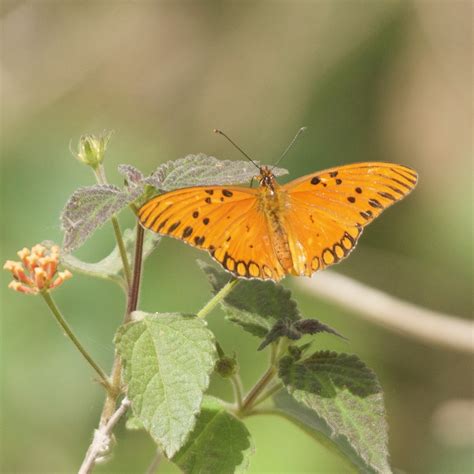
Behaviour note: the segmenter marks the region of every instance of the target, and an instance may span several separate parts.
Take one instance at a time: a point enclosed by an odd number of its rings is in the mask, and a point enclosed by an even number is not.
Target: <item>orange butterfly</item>
[[[260,167],[259,188],[250,188],[235,186],[194,186],[173,191],[155,197],[142,206],[139,212],[139,219],[143,226],[157,233],[179,239],[193,246],[206,250],[228,271],[237,277],[279,281],[287,274],[310,276],[315,272],[340,261],[348,255],[354,247],[364,227],[384,210],[407,195],[417,183],[417,172],[404,166],[388,163],[366,162],[333,168],[305,176],[283,185],[278,184],[270,169],[265,166]]]

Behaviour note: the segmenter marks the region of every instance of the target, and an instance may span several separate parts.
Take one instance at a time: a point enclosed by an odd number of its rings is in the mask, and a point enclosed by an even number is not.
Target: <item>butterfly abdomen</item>
[[[282,191],[280,187],[270,189],[262,186],[262,191],[260,195],[260,208],[266,217],[269,230],[270,241],[279,262],[287,274],[290,273],[293,267],[293,261],[288,238],[282,218],[288,205],[288,196],[286,192]]]

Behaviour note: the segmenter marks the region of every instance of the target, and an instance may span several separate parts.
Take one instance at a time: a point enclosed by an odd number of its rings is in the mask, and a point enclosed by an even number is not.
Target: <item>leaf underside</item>
[[[98,262],[92,263],[85,262],[70,254],[61,254],[61,263],[73,273],[80,273],[98,278],[107,279],[122,284],[123,280],[119,273],[123,270],[123,265],[118,246],[116,245],[110,254],[106,257]],[[161,236],[150,232],[146,232],[144,237],[143,248],[143,260],[145,260],[158,245],[161,240]],[[123,239],[129,263],[133,262],[133,256],[136,238],[136,231],[127,228],[123,233]]]
[[[93,232],[101,226],[114,215],[132,202],[140,195],[142,191],[141,187],[134,187],[129,190],[124,190],[112,185],[95,185],[77,189],[69,199],[66,204],[60,218],[61,222],[61,226],[64,232],[63,249],[65,253],[69,253],[81,246]]]
[[[144,179],[143,183],[148,184],[159,190],[165,191],[169,191],[180,188],[194,186],[217,185],[225,185],[243,183],[249,183],[255,176],[259,174],[259,170],[251,162],[239,160],[234,161],[228,160],[219,160],[211,156],[200,153],[195,155],[191,154],[181,159],[166,162],[161,165],[154,171],[150,177]],[[289,173],[287,170],[280,168],[273,168],[272,171],[276,177]]]

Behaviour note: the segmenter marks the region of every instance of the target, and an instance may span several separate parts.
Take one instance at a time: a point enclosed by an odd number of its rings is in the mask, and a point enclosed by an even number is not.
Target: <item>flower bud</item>
[[[226,378],[230,377],[238,372],[238,365],[235,357],[221,356],[217,361],[215,366],[215,370],[221,377]]]
[[[78,149],[77,153],[71,149],[71,153],[81,162],[95,169],[101,164],[104,158],[108,143],[113,133],[112,131],[104,131],[98,136],[90,134],[82,135],[79,140]]]

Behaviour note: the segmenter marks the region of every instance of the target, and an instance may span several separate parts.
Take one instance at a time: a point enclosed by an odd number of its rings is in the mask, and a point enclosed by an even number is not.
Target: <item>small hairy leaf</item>
[[[123,268],[121,256],[117,244],[110,254],[99,262],[93,263],[84,262],[70,254],[61,254],[61,260],[62,264],[73,273],[80,273],[98,278],[110,280],[122,285],[124,279],[119,275]],[[143,250],[143,260],[145,260],[157,246],[162,237],[151,232],[146,232],[144,237]],[[136,237],[136,232],[131,229],[126,229],[123,233],[123,239],[128,259],[131,264],[133,257]]]
[[[134,312],[135,321],[119,327],[115,340],[124,365],[124,377],[128,387],[128,396],[132,402],[133,412],[168,457],[172,457],[184,444],[195,423],[195,417],[199,412],[203,394],[209,383],[209,375],[213,370],[215,362],[215,343],[212,333],[207,329],[205,321],[197,319],[194,315],[185,315],[176,313],[154,314]]]
[[[118,168],[119,173],[123,176],[129,185],[142,185],[142,181],[144,177],[143,173],[132,165],[124,164],[120,164]]]
[[[299,340],[304,334],[309,334],[313,335],[318,333],[325,332],[344,338],[337,331],[315,319],[292,320],[285,318],[277,321],[267,334],[258,349],[261,350],[271,343],[277,340],[281,337],[286,337],[292,340]]]
[[[283,319],[293,321],[300,319],[296,303],[291,297],[291,292],[280,285],[272,282],[255,280],[249,281],[242,280],[222,302],[222,306],[228,319],[239,325],[245,330],[258,337],[265,337],[272,328],[276,322]],[[207,275],[215,295],[232,277],[227,273],[199,260],[198,265]]]
[[[325,351],[315,353],[304,360],[298,361],[289,356],[282,358],[280,362],[279,376],[294,399],[314,413],[314,419],[304,410],[300,418],[305,419],[309,417],[312,421],[305,421],[306,425],[314,424],[313,429],[319,430],[337,444],[342,451],[347,453],[347,445],[352,453],[351,460],[356,455],[357,461],[365,466],[369,472],[386,473],[391,472],[388,462],[387,437],[387,428],[382,391],[375,375],[357,356]],[[316,427],[318,418],[327,425],[328,432]]]
[[[74,192],[66,204],[61,216],[61,226],[65,233],[63,245],[63,249],[67,254],[81,246],[89,236],[115,214],[125,207],[138,197],[141,193],[141,189],[137,186],[131,191],[122,191],[118,187],[111,185],[96,185],[92,186],[80,188]]]
[[[185,474],[195,473],[206,474],[222,474],[243,473],[248,469],[250,456],[254,453],[254,446],[249,432],[243,423],[225,410],[217,399],[210,397],[205,397],[200,415],[197,420],[196,425],[187,442],[172,459]]]
[[[176,160],[167,162],[159,166],[151,176],[143,180],[143,182],[163,191],[170,191],[179,188],[200,185],[224,185],[250,182],[252,178],[259,174],[259,170],[251,163],[247,161],[241,161],[219,160],[213,157],[201,153],[196,155],[187,155],[186,157]],[[272,172],[277,176],[288,174],[287,170],[280,168],[272,168]]]

